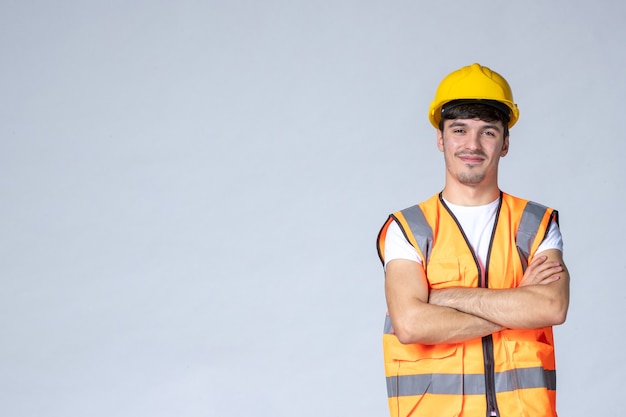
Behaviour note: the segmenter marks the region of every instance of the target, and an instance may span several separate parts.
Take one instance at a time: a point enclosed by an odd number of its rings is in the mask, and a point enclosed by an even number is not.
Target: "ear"
[[[501,153],[500,157],[504,157],[508,154],[509,148],[509,136],[506,136],[504,139]]]
[[[437,129],[437,146],[440,151],[443,152],[444,149],[443,144],[443,133],[441,130]]]

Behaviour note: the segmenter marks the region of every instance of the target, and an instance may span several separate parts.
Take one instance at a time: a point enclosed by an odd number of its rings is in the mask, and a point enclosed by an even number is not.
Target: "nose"
[[[481,148],[480,136],[480,132],[476,131],[471,131],[467,136],[467,140],[465,144],[465,148],[472,150],[477,150]]]

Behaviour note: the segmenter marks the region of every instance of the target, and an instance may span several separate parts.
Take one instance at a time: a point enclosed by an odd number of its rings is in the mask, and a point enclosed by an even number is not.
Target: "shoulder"
[[[432,207],[436,207],[439,203],[439,193],[438,193],[425,200],[421,202],[405,208],[401,210],[394,212],[391,216],[409,214],[418,211],[424,212],[428,210]]]
[[[502,193],[502,207],[507,210],[515,217],[521,217],[522,221],[525,221],[522,219],[544,219],[558,223],[559,219],[559,214],[557,210],[535,201],[525,199],[525,198],[516,197],[506,193]]]
[[[523,205],[530,205],[546,209],[553,209],[546,205],[539,202],[509,194],[505,192],[502,192],[502,197],[504,202],[514,202]]]

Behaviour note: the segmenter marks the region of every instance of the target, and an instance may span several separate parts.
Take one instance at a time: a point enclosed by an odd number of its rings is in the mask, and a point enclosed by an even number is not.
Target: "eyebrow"
[[[468,126],[468,124],[464,122],[456,120],[449,125],[449,127],[464,127]],[[492,129],[496,130],[500,133],[502,131],[498,125],[492,124],[487,124],[483,126],[480,128],[485,129]]]

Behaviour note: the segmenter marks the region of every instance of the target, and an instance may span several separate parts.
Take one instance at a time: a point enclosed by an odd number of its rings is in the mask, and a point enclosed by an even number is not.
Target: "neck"
[[[488,204],[499,198],[500,190],[497,183],[487,187],[483,185],[478,185],[474,186],[461,184],[455,182],[451,183],[447,182],[442,192],[443,198],[453,204],[464,206],[479,206]]]

